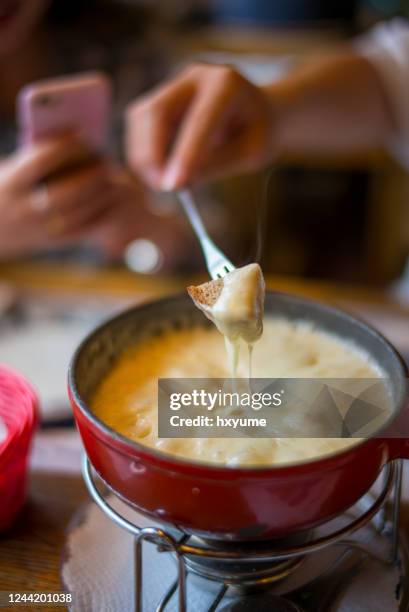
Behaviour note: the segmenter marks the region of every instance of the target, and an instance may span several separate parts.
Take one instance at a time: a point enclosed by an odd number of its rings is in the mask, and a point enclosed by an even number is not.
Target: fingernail
[[[163,190],[167,191],[171,191],[175,190],[180,179],[180,173],[178,168],[175,164],[171,164],[165,171],[162,177],[161,182],[161,186]]]

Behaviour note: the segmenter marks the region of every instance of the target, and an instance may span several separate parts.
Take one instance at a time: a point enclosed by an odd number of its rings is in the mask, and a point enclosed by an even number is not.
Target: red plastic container
[[[5,366],[0,365],[0,418],[6,426],[6,437],[0,443],[0,532],[10,527],[25,502],[27,485],[27,466],[31,442],[38,420],[38,403],[36,395],[32,387],[22,376]]]

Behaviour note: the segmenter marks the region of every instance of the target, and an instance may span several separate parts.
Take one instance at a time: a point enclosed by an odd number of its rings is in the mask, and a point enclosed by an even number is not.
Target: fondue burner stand
[[[159,552],[172,553],[177,565],[177,576],[157,605],[156,612],[163,612],[177,591],[178,612],[188,611],[187,580],[205,579],[214,586],[214,599],[207,611],[220,611],[273,610],[277,612],[325,612],[367,561],[371,560],[388,568],[397,568],[399,579],[395,602],[396,609],[403,612],[409,610],[408,582],[409,578],[409,558],[407,548],[399,533],[399,520],[402,480],[402,460],[396,461],[385,468],[379,491],[365,495],[365,503],[358,502],[359,512],[349,516],[348,511],[343,515],[347,520],[340,526],[336,519],[327,523],[327,531],[322,534],[321,528],[283,540],[246,543],[223,540],[209,540],[169,527],[140,527],[123,516],[109,504],[106,497],[116,491],[109,490],[93,469],[88,459],[84,457],[83,476],[90,495],[103,512],[115,523],[134,537],[134,612],[143,612],[143,542],[153,543]],[[313,554],[329,547],[338,547],[336,560],[331,566],[299,587],[277,594],[275,587],[293,575]],[[381,559],[365,545],[349,536],[368,525],[387,539],[389,553]]]

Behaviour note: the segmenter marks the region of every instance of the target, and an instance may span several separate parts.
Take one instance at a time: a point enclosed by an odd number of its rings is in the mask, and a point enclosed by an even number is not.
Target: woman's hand
[[[255,169],[283,153],[322,154],[369,150],[387,145],[397,133],[399,121],[393,114],[388,95],[376,68],[365,58],[355,54],[353,49],[346,47],[333,54],[322,54],[301,65],[284,78],[261,87],[254,86],[232,69],[225,66],[197,65],[187,69],[178,77],[135,103],[129,108],[127,153],[131,168],[153,187],[174,190],[196,180]]]
[[[195,181],[232,173],[246,172],[258,168],[270,160],[274,153],[273,116],[271,104],[267,95],[262,88],[256,87],[228,66],[203,64],[190,67],[179,76],[133,104],[127,113],[127,152],[129,164],[133,170],[154,188],[173,190]]]
[[[22,149],[0,164],[0,257],[16,256],[77,242],[96,224],[102,219],[115,204],[116,196],[116,187],[111,177],[111,171],[106,162],[95,159],[75,137],[64,136]]]

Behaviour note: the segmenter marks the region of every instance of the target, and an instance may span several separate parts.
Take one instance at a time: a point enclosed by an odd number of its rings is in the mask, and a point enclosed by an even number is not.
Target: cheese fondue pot
[[[387,432],[325,457],[276,467],[236,467],[202,463],[173,456],[130,440],[108,427],[93,414],[89,406],[93,392],[123,351],[149,336],[170,328],[187,328],[195,324],[208,325],[207,320],[195,307],[187,295],[179,295],[132,308],[104,324],[85,339],[76,352],[69,369],[69,393],[77,425],[88,456],[94,468],[108,486],[138,510],[157,521],[178,526],[187,532],[211,538],[245,540],[279,537],[315,526],[337,515],[355,503],[371,486],[384,466],[393,459],[409,457],[409,440],[401,437],[390,437]],[[390,343],[371,327],[336,309],[295,296],[270,292],[266,294],[265,314],[312,322],[321,329],[353,342],[367,351],[384,370],[391,383],[394,412],[386,428],[409,427],[406,417],[406,369],[401,359]]]

